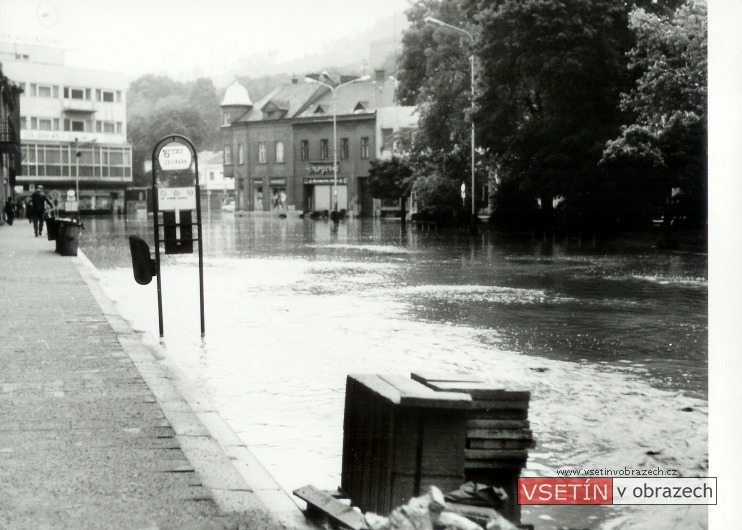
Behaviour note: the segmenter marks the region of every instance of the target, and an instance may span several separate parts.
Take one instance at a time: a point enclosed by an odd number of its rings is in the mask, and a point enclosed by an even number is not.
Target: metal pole
[[[161,277],[160,258],[159,219],[159,203],[158,188],[156,182],[156,153],[159,142],[152,153],[152,198],[154,229],[154,240],[155,254],[158,313],[159,335],[162,340],[164,336]]]
[[[472,222],[474,222],[476,214],[475,205],[475,134],[474,111],[475,86],[474,65],[474,55],[473,52],[470,58],[471,74],[471,196]]]
[[[78,142],[78,138],[75,138],[75,157],[76,165],[75,163],[76,168],[75,175],[76,193],[77,209],[77,215],[79,219],[80,208],[81,204],[79,192],[79,155],[80,157]]]
[[[200,312],[200,316],[201,336],[204,337],[205,333],[204,290],[203,273],[203,238],[201,212],[201,203],[197,153],[194,146],[188,141],[193,151],[195,174],[196,211],[197,215],[198,241],[199,276],[199,290]]]

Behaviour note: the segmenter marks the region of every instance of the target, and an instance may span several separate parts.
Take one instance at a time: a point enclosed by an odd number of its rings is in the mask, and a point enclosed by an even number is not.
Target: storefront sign
[[[333,164],[332,163],[328,164],[309,164],[305,167],[308,174],[323,174],[321,175],[329,174],[333,174]],[[338,175],[340,172],[339,165],[337,169]]]
[[[304,184],[311,184],[318,185],[318,184],[331,185],[335,183],[334,178],[304,178]],[[339,177],[336,183],[344,185],[346,184],[346,177]]]
[[[287,179],[283,178],[271,178],[270,181],[270,185],[275,186],[286,186],[287,182]]]

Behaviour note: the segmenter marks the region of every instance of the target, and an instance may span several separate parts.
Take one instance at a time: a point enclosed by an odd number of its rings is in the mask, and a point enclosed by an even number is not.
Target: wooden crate
[[[430,485],[435,485],[445,491],[457,489],[464,481],[467,416],[472,400],[469,395],[458,392],[437,391],[407,377],[395,375],[364,375],[348,375],[346,389],[341,487],[361,510],[387,515],[394,508],[425,492]]]

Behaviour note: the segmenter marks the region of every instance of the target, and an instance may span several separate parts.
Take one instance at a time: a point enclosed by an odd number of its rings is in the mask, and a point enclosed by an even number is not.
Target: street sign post
[[[199,293],[201,336],[205,334],[203,273],[203,242],[200,193],[197,154],[192,142],[182,135],[174,134],[162,138],[155,146],[152,152],[152,193],[153,201],[155,250],[154,271],[150,271],[145,267],[137,281],[140,283],[153,275],[157,277],[157,291],[159,326],[160,338],[164,336],[161,275],[160,244],[164,243],[165,253],[192,253],[194,241],[198,244]],[[157,171],[173,172],[189,170],[193,165],[195,178],[194,186],[182,187],[158,187]],[[135,249],[141,254],[142,245],[136,241],[131,244],[133,260]],[[148,264],[147,260],[139,256],[138,263]],[[195,209],[197,222],[192,223],[192,213]],[[193,237],[193,226],[197,226],[197,235]],[[160,226],[163,226],[163,236],[160,235]],[[138,272],[135,266],[135,279]]]

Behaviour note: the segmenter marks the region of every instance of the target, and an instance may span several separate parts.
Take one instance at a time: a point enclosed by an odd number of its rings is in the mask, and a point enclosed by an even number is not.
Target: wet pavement
[[[197,255],[164,256],[162,271],[165,337],[160,347],[206,393],[230,426],[254,451],[288,492],[309,483],[328,489],[339,486],[344,388],[347,373],[400,373],[424,370],[442,373],[475,374],[494,384],[527,386],[532,392],[530,417],[538,445],[531,451],[526,476],[554,476],[558,468],[675,468],[684,476],[708,475],[707,331],[707,256],[702,254],[655,251],[647,246],[594,246],[577,238],[548,245],[542,241],[482,233],[473,238],[465,234],[401,231],[398,223],[350,220],[333,229],[332,223],[271,216],[238,217],[221,213],[205,217],[206,337],[199,337]],[[152,242],[152,227],[148,219],[92,219],[82,247],[100,272],[101,285],[123,316],[143,335],[157,336],[157,306],[154,286],[137,286],[132,279],[126,234],[137,234]],[[672,528],[673,520],[704,521],[706,510],[623,507],[554,509],[537,507],[524,510],[524,519],[546,530],[566,525],[616,529],[646,528],[649,515],[659,514],[659,528]]]

